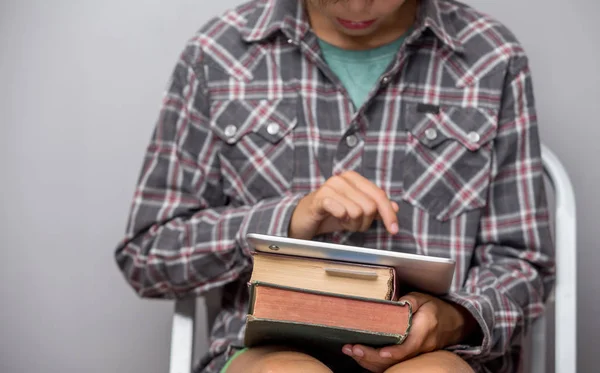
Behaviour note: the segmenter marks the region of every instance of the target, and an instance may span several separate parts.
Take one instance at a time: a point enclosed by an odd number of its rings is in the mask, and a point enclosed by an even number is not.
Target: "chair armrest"
[[[169,373],[189,373],[193,371],[194,334],[195,326],[196,298],[190,298],[175,301],[175,309],[172,324],[170,361]]]

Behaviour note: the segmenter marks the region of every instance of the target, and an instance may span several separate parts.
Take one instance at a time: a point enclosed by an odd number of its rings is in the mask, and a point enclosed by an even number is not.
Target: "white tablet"
[[[435,295],[443,295],[449,292],[455,269],[455,261],[450,259],[411,254],[329,243],[307,240],[302,240],[276,236],[251,233],[246,236],[255,251],[269,253],[339,261],[357,263],[388,266],[396,269],[396,277],[400,286],[406,286],[415,290]]]

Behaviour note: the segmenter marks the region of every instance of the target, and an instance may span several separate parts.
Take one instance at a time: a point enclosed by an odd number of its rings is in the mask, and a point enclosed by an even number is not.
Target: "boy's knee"
[[[461,357],[453,353],[446,351],[438,351],[436,357],[440,363],[440,366],[451,368],[445,370],[443,369],[439,372],[446,373],[474,373],[473,369],[469,365],[468,363],[464,361]]]
[[[332,373],[328,367],[317,359],[304,353],[293,351],[267,348],[263,349],[262,348],[249,350],[243,353],[233,361],[226,373]]]
[[[266,355],[261,363],[259,364],[257,373],[333,373],[322,362],[306,354],[295,352],[278,352],[272,354]]]
[[[416,373],[420,372],[437,373],[474,373],[473,369],[461,358],[457,355],[453,353],[445,351],[437,351],[435,352],[421,355],[417,357],[396,365],[388,369],[385,373]]]

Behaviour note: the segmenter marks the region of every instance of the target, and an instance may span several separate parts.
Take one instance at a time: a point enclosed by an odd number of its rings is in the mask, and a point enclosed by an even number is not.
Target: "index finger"
[[[375,201],[381,219],[389,232],[394,235],[399,232],[398,221],[394,204],[388,197],[384,191],[372,182],[361,175],[353,171],[350,171],[340,175],[342,177]]]

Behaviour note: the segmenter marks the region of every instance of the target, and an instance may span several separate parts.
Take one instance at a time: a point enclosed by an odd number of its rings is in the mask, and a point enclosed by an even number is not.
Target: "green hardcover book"
[[[245,335],[245,346],[250,347],[266,345],[312,346],[318,350],[328,349],[340,351],[344,344],[361,344],[376,347],[380,347],[403,343],[410,331],[412,319],[412,311],[410,303],[342,295],[264,283],[255,282],[250,284],[250,302]]]

